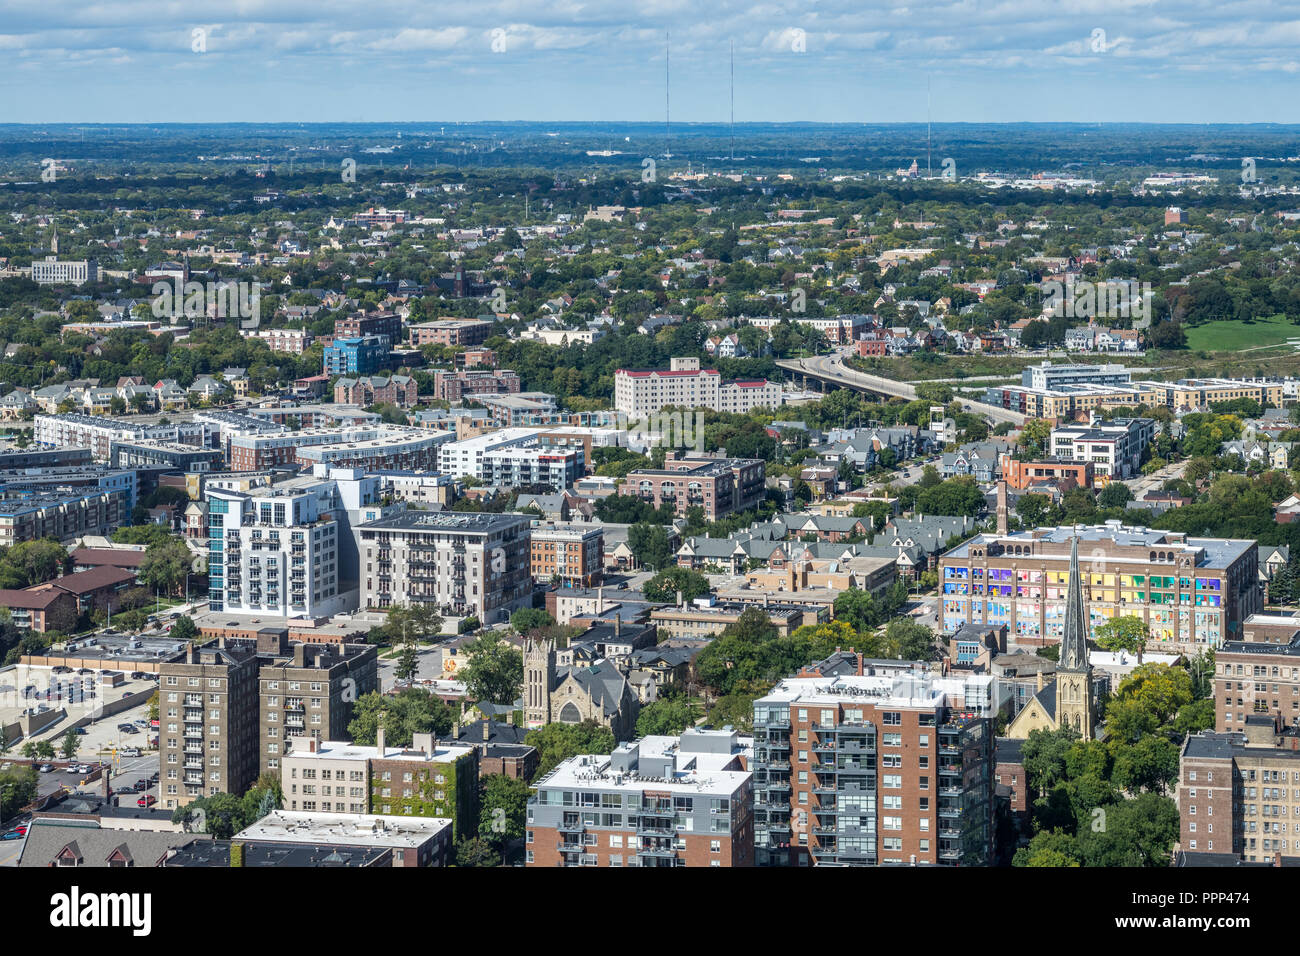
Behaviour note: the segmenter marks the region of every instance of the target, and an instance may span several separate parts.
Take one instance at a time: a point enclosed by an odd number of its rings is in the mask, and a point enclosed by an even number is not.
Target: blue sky
[[[1262,0],[971,0],[923,3],[906,0],[473,0],[406,2],[395,0],[0,0],[0,89],[8,122],[619,120],[663,119],[665,34],[670,37],[674,121],[725,121],[728,116],[728,49],[735,43],[736,121],[888,122],[925,120],[928,80],[935,121],[1300,122],[1300,6]]]

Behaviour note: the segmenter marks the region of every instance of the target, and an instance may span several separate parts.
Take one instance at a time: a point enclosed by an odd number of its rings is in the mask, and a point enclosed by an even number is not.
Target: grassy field
[[[1251,323],[1236,321],[1213,322],[1185,329],[1188,349],[1192,351],[1238,351],[1283,343],[1290,338],[1300,338],[1300,327],[1279,316],[1268,318],[1260,318]]]

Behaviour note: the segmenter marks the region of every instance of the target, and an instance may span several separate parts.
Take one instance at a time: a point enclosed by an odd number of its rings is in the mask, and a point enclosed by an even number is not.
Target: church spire
[[[1064,633],[1061,644],[1058,669],[1066,671],[1082,671],[1088,667],[1087,639],[1088,633],[1088,618],[1083,598],[1082,581],[1078,558],[1078,538],[1077,533],[1072,540],[1066,608]]]

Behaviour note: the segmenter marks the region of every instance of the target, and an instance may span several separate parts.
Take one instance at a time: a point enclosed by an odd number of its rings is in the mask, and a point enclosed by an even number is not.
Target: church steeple
[[[1064,632],[1061,642],[1055,693],[1057,727],[1072,727],[1085,741],[1094,737],[1094,720],[1092,677],[1087,648],[1088,616],[1083,597],[1082,577],[1078,557],[1078,537],[1076,533],[1072,541]]]
[[[1066,605],[1064,632],[1060,650],[1058,670],[1081,671],[1088,667],[1087,639],[1088,633],[1088,617],[1083,598],[1082,582],[1078,558],[1078,535],[1072,539],[1072,544]]]

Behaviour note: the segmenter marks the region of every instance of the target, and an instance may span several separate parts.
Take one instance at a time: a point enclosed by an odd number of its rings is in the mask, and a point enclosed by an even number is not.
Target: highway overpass
[[[917,398],[916,389],[912,384],[865,373],[846,367],[838,354],[801,359],[781,360],[776,363],[794,379],[812,379],[825,384],[850,388],[867,393],[888,398],[902,398],[910,401]],[[986,416],[995,423],[1007,422],[1017,426],[1023,425],[1027,418],[1022,414],[985,403],[958,398],[962,407],[972,413]]]

